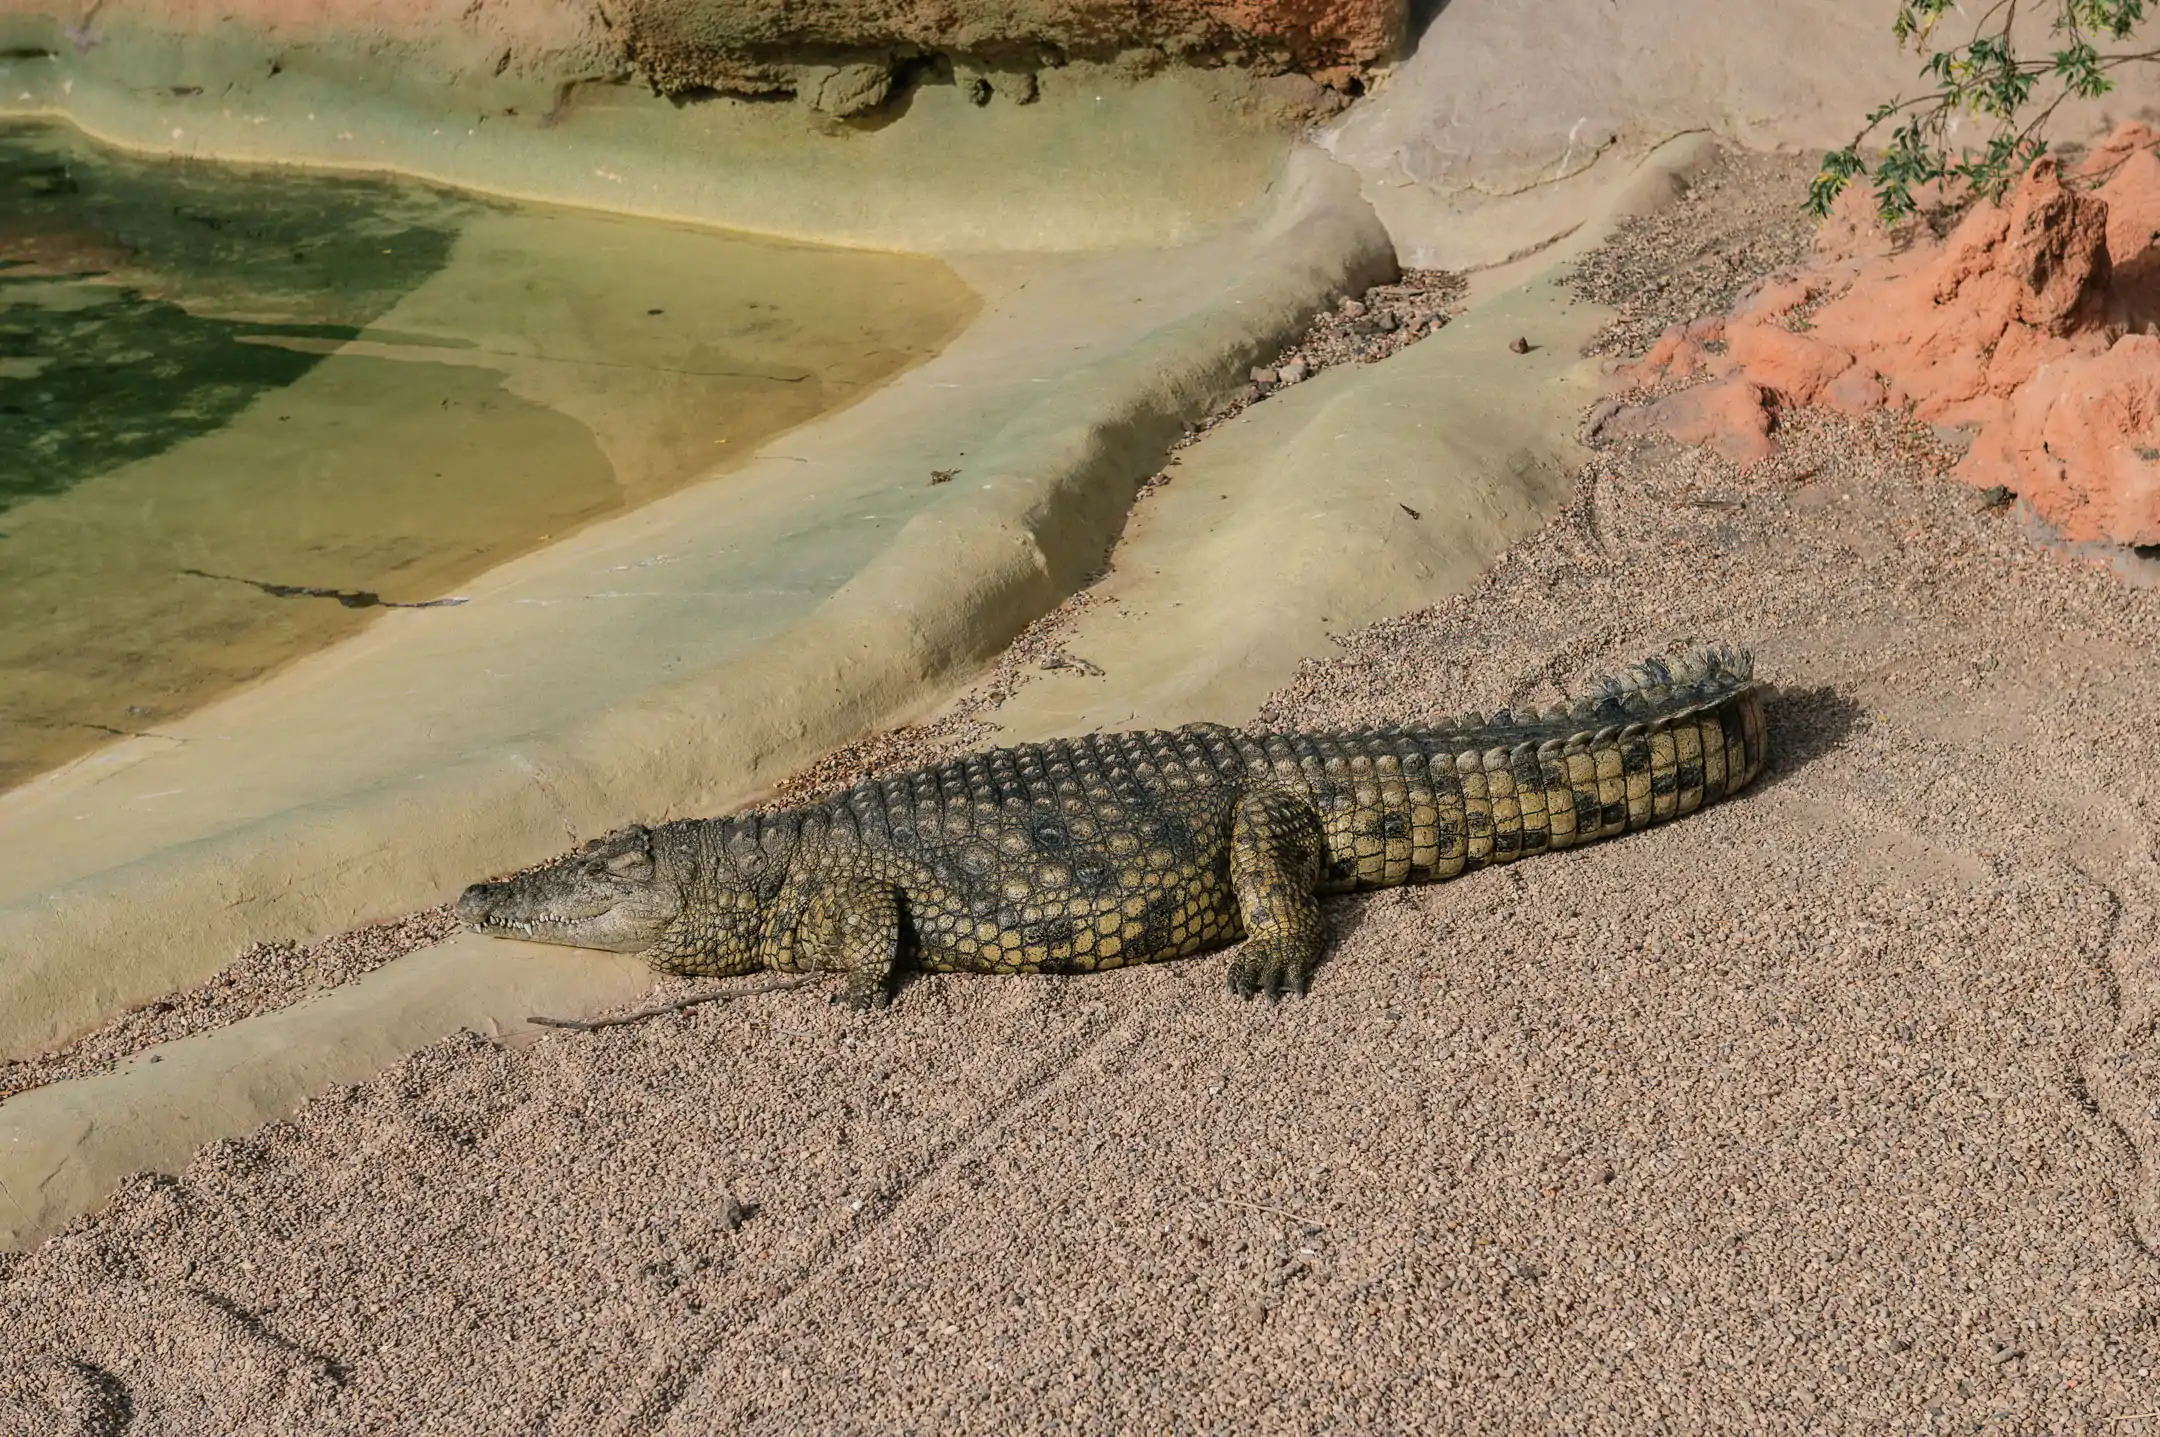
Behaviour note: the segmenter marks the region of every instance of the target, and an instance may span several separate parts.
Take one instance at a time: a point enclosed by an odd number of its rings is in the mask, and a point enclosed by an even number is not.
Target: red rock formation
[[[1705,444],[1736,464],[1752,464],[1773,454],[1771,392],[1745,379],[1727,378],[1716,383],[1680,391],[1658,400],[1646,415],[1647,424],[1683,442]]]
[[[1956,473],[1978,486],[2007,486],[2069,539],[2140,545],[2160,543],[2160,340],[2151,333],[2160,314],[2160,161],[2150,129],[2129,124],[2085,158],[2070,183],[2052,158],[2034,165],[2005,206],[1977,205],[1945,240],[1895,243],[1864,215],[1872,197],[1850,191],[1818,238],[1816,265],[1807,274],[1764,285],[1722,322],[1726,353],[1707,352],[1708,326],[1671,329],[1641,361],[1618,372],[1625,387],[1706,374],[1719,384],[1658,400],[1643,420],[1682,441],[1709,444],[1736,460],[1771,452],[1762,404],[1742,403],[1746,391],[1769,392],[1780,406],[1820,404],[1853,414],[1890,403],[1934,424],[1973,426],[1976,435]],[[1823,300],[1803,324],[1791,318],[1803,305]]]
[[[2160,545],[2160,336],[2130,333],[2099,355],[2044,365],[2011,397],[2008,418],[1986,427],[1960,469],[1977,482],[1992,479],[2016,490],[2068,537],[2143,546]]]

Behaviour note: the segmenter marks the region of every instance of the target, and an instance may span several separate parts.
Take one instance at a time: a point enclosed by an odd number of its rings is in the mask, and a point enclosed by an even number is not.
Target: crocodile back
[[[1244,758],[1235,735],[1223,727],[1198,725],[1178,730],[1110,733],[996,749],[873,780],[794,814],[803,835],[795,867],[814,871],[819,855],[886,878],[901,888],[915,958],[924,967],[1004,972],[1089,971],[1199,951],[1238,936],[1226,865],[1233,808],[1244,785]]]

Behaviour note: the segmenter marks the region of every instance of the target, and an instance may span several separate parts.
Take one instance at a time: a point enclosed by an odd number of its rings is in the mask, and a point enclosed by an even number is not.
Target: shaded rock
[[[1269,77],[1258,86],[1258,103],[1273,113],[1293,122],[1311,123],[1326,119],[1339,113],[1351,103],[1349,96],[1306,75],[1295,72]]]
[[[870,112],[885,103],[892,91],[894,75],[890,66],[873,63],[856,63],[823,70],[805,71],[799,91],[815,109],[839,118],[847,118]]]
[[[2081,322],[2096,320],[2112,268],[2107,245],[2107,204],[2099,199],[2067,189],[2061,182],[2058,163],[2050,156],[2035,163],[2016,192],[2009,218],[2007,238],[1999,264],[2023,285],[2019,315],[2023,321],[2060,337]]]
[[[2112,263],[2112,291],[2116,317],[2135,328],[2160,315],[2160,176],[2160,156],[2151,148],[2160,137],[2144,125],[2126,125],[2117,133],[2133,132],[2142,142],[2127,154],[2095,153],[2080,168],[2082,174],[2103,180],[2095,195],[2107,204],[2107,245]]]
[[[1121,0],[894,0],[870,6],[838,0],[793,0],[785,5],[727,0],[599,0],[608,31],[654,88],[671,95],[702,90],[738,93],[742,76],[836,54],[927,54],[971,58],[993,66],[1014,61],[1057,63],[1068,57],[1110,61],[1144,70],[1170,63],[1238,62],[1266,73],[1300,73],[1322,86],[1355,93],[1365,75],[1399,55],[1408,29],[1406,0],[1318,0],[1289,7],[1258,0],[1172,0],[1140,7]]]
[[[2141,257],[2160,236],[2160,159],[2151,148],[2160,138],[2145,124],[2131,123],[2120,127],[2078,165],[2079,176],[2098,185],[2095,195],[2107,205],[2106,246],[2114,268],[2118,270]]]

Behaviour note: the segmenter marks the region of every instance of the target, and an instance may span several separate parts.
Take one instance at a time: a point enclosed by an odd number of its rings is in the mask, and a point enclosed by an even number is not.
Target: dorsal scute
[[[1746,651],[1727,647],[1703,647],[1664,657],[1654,656],[1589,683],[1579,695],[1540,709],[1536,705],[1502,708],[1488,713],[1472,709],[1425,724],[1390,725],[1370,731],[1377,737],[1425,739],[1452,734],[1469,735],[1480,731],[1571,726],[1589,735],[1634,723],[1654,723],[1679,710],[1715,703],[1747,686],[1752,673],[1752,660]]]
[[[1668,658],[1652,657],[1589,685],[1583,694],[1561,710],[1559,716],[1566,720],[1605,727],[1639,716],[1663,715],[1666,711],[1712,701],[1745,688],[1752,680],[1753,660],[1747,651],[1729,647],[1704,647]]]

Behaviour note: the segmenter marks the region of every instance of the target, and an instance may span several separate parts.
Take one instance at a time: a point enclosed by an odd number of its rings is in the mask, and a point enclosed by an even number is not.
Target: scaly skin
[[[659,970],[719,977],[760,969],[843,972],[850,1002],[883,1007],[898,967],[991,973],[1078,973],[1175,958],[1245,939],[1229,968],[1230,987],[1242,995],[1304,992],[1321,951],[1319,895],[1451,878],[1466,871],[1641,829],[1734,793],[1760,771],[1767,751],[1764,715],[1746,654],[1711,650],[1668,665],[1654,660],[1547,714],[1465,716],[1446,725],[1254,736],[1216,725],[1095,736],[1001,749],[858,785],[852,791],[789,812],[628,829],[532,873],[467,890],[459,909],[481,932],[644,953]]]

